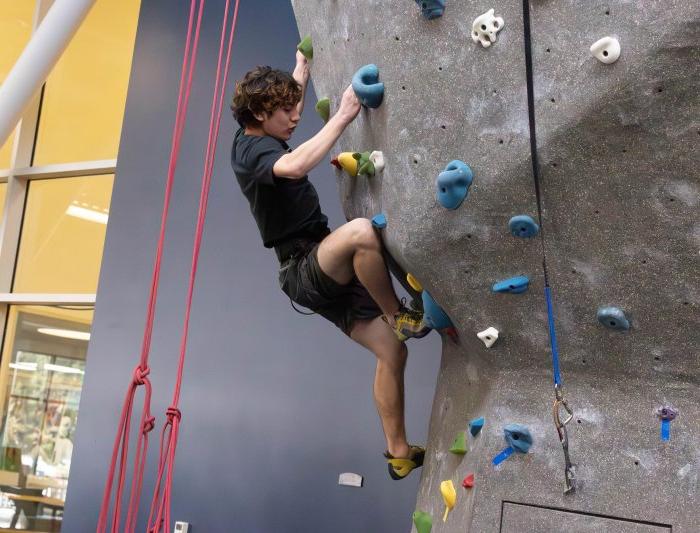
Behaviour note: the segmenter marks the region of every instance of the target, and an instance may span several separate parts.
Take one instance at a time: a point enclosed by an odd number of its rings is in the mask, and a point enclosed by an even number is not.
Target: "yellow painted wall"
[[[35,4],[35,0],[0,0],[0,83],[4,80],[24,48],[31,34]],[[8,168],[10,164],[11,152],[14,134],[7,141],[0,149],[0,168]]]
[[[140,0],[97,0],[75,36],[47,80],[34,162],[37,165],[85,160],[113,159],[117,156],[140,4]]]

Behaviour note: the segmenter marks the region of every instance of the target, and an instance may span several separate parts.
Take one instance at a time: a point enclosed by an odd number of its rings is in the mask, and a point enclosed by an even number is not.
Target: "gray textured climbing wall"
[[[336,151],[383,150],[387,169],[372,179],[338,172],[339,193],[348,219],[386,213],[385,244],[398,263],[420,281],[453,320],[460,336],[459,346],[444,338],[441,368],[433,407],[427,456],[416,506],[433,516],[433,531],[458,532],[604,532],[700,531],[700,319],[699,122],[700,4],[690,0],[663,2],[533,1],[530,9],[536,131],[548,271],[553,294],[565,393],[576,414],[569,428],[571,456],[577,465],[578,491],[564,496],[564,457],[552,420],[552,375],[539,236],[530,240],[514,238],[507,229],[509,218],[522,213],[538,218],[530,146],[523,3],[448,0],[444,16],[428,22],[412,0],[294,0],[300,35],[312,34],[315,48],[312,75],[317,97],[331,96],[333,111],[357,67],[375,62],[386,88],[383,106],[363,112],[340,139]],[[475,175],[468,197],[457,210],[446,210],[436,201],[435,178],[453,158],[469,163]],[[490,460],[505,447],[502,427],[511,422],[527,425],[535,440],[529,453],[512,455],[496,469]],[[492,8],[506,22],[495,43],[486,49],[471,40],[472,20]],[[468,439],[470,451],[463,457],[447,452],[456,434],[478,415],[487,418],[481,435]],[[618,61],[608,66],[591,57],[588,47],[604,36],[617,37],[623,50]],[[597,308],[610,305],[622,308],[632,323],[629,332],[609,330],[596,321]],[[493,294],[490,289],[494,282],[516,275],[530,276],[530,288],[525,294]],[[668,442],[662,442],[655,408],[670,404],[679,410]],[[457,504],[444,524],[440,481],[451,479],[457,489]],[[475,334],[493,325],[502,335],[488,350]],[[465,491],[460,482],[469,471],[475,474],[475,488]]]

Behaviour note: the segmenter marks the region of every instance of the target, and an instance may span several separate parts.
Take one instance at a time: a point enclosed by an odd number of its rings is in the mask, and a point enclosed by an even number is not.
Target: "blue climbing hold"
[[[473,179],[473,173],[469,166],[463,162],[458,160],[452,160],[438,176],[436,183],[437,193],[437,199],[443,207],[450,209],[454,209],[458,208],[467,196],[469,188]]]
[[[519,424],[509,424],[504,427],[504,437],[508,445],[520,453],[527,453],[533,443],[533,439],[527,427]]]
[[[376,228],[381,229],[385,228],[387,224],[387,220],[385,214],[381,213],[376,215],[372,218],[372,225]]]
[[[352,79],[352,86],[355,93],[362,104],[373,109],[379,107],[382,101],[384,93],[384,84],[378,81],[379,72],[377,66],[373,64],[368,64],[357,70]]]
[[[425,324],[433,329],[439,330],[454,327],[449,317],[435,301],[425,288],[422,293],[424,316],[423,320]]]
[[[416,2],[421,8],[422,16],[429,20],[431,20],[440,17],[443,15],[445,7],[445,0],[416,0]]]
[[[519,215],[511,218],[509,222],[509,228],[513,236],[524,238],[529,238],[535,236],[539,231],[539,226],[529,215]]]
[[[620,330],[629,330],[630,324],[623,311],[615,307],[600,307],[597,312],[597,320],[603,325],[611,329]]]
[[[492,287],[492,291],[498,293],[504,293],[519,294],[527,291],[529,284],[529,278],[526,276],[517,276],[495,283]]]
[[[479,417],[469,422],[469,428],[471,435],[475,437],[475,436],[479,434],[483,427],[485,422],[485,417]]]

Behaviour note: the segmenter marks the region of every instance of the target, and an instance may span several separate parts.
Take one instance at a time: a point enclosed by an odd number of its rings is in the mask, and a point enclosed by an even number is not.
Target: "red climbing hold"
[[[470,472],[464,479],[462,483],[462,486],[466,489],[473,488],[474,484],[474,474]]]
[[[330,162],[332,165],[341,170],[342,170],[342,168],[337,158],[333,158]]]

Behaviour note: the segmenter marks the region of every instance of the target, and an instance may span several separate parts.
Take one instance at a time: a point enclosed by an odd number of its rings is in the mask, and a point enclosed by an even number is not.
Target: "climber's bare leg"
[[[318,250],[318,260],[321,270],[339,284],[344,285],[350,282],[355,274],[393,326],[393,315],[399,310],[399,302],[392,285],[389,273],[382,252],[382,241],[368,218],[357,218],[341,226],[326,237],[321,243]]]
[[[372,319],[355,320],[350,333],[351,338],[375,354],[377,361],[374,383],[374,397],[385,435],[387,444],[387,449],[394,457],[403,458],[409,455],[409,447],[406,437],[404,414],[404,372],[408,353],[405,343],[398,340],[396,336],[378,316]]]

